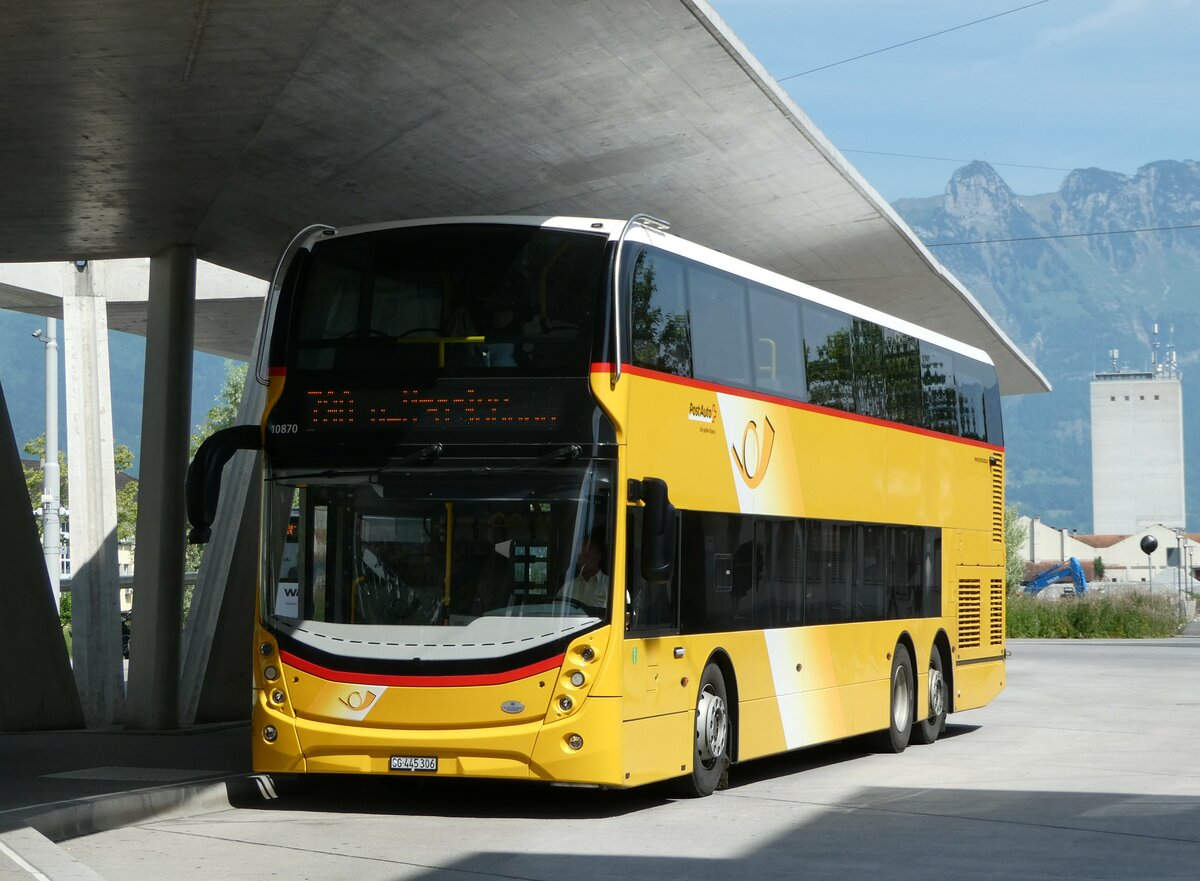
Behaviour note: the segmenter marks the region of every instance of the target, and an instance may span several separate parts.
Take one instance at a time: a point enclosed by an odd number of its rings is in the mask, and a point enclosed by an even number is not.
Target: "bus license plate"
[[[404,756],[390,756],[390,770],[401,771],[436,772],[438,764],[438,757]]]

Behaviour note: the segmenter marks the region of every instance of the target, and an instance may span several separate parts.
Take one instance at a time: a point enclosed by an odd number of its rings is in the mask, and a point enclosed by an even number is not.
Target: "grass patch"
[[[1174,636],[1183,624],[1175,599],[1164,595],[1152,595],[1142,592],[1125,592],[1115,595],[1089,593],[1085,596],[1048,602],[1022,593],[1009,596],[1007,611],[1007,636],[1011,638],[1160,638]]]

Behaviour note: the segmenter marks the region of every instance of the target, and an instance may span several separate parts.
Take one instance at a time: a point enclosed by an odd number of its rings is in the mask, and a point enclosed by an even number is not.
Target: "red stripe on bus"
[[[303,659],[289,652],[280,650],[280,658],[283,663],[302,671],[326,680],[351,684],[389,686],[422,687],[453,687],[504,684],[561,667],[565,656],[563,654],[519,668],[495,673],[429,676],[409,675],[391,675],[335,670]]]
[[[897,429],[923,436],[947,440],[997,452],[1003,452],[1005,448],[990,443],[896,422],[885,420],[776,396],[769,394],[661,372],[622,363],[622,372],[641,377],[696,389],[729,394],[763,401],[799,410],[817,413],[867,424]],[[613,364],[605,362],[596,362],[591,365],[591,373],[608,374],[613,373]]]
[[[268,372],[269,376],[286,376],[286,367],[275,367],[273,366],[268,368]]]

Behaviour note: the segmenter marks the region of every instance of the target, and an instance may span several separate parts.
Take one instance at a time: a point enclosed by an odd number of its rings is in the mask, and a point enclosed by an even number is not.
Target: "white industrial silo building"
[[[1181,375],[1177,368],[1173,346],[1168,344],[1165,362],[1158,359],[1157,324],[1150,370],[1132,370],[1118,367],[1118,350],[1111,350],[1112,371],[1096,373],[1090,387],[1094,534],[1130,535],[1156,523],[1171,528],[1184,528],[1186,518],[1184,468],[1183,413]]]

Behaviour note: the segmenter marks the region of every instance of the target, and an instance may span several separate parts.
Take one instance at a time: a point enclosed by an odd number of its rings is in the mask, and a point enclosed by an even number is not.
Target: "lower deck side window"
[[[737,514],[685,511],[680,514],[680,555],[676,581],[680,598],[679,626],[682,633],[694,633],[941,616],[941,530],[931,527],[806,519],[764,518]]]

